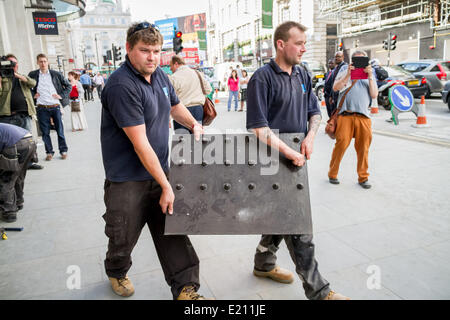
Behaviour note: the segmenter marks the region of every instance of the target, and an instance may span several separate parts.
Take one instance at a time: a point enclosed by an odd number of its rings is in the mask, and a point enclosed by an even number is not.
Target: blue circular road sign
[[[405,86],[401,85],[397,85],[393,87],[392,87],[389,92],[389,99],[392,105],[397,109],[402,112],[409,112],[414,104],[414,97],[410,90]]]

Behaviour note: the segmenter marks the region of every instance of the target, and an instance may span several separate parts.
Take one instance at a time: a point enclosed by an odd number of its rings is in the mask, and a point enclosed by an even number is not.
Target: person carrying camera
[[[3,59],[12,62],[10,72],[7,72],[10,76],[2,78],[0,73],[0,123],[5,123],[18,126],[30,132],[32,131],[32,117],[36,115],[36,110],[32,96],[31,90],[36,84],[35,80],[27,76],[19,74],[18,71],[19,65],[17,57],[13,54],[8,54]],[[28,169],[43,169],[43,166],[39,165],[36,163],[30,163]]]
[[[333,88],[333,90],[339,92],[339,97],[337,105],[341,106],[337,120],[336,137],[336,143],[332,155],[328,176],[330,184],[340,184],[339,180],[337,179],[340,163],[353,137],[357,155],[357,168],[359,185],[365,189],[371,188],[371,184],[368,181],[368,154],[372,139],[372,129],[369,109],[372,99],[377,98],[378,90],[376,82],[373,75],[373,71],[367,60],[367,64],[363,70],[367,75],[367,79],[351,79],[352,75],[352,71],[356,69],[353,62],[348,66],[343,66],[337,75]],[[352,60],[356,57],[367,57],[366,53],[361,51],[356,51],[352,56]]]

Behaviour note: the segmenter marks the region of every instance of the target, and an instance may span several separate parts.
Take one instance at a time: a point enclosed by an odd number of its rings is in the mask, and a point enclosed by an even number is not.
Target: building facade
[[[105,59],[108,50],[112,50],[112,45],[121,48],[121,60],[116,62],[117,65],[124,60],[126,51],[125,47],[127,30],[132,22],[130,8],[124,8],[122,0],[87,0],[86,14],[81,19],[71,22],[69,26],[68,38],[71,43],[76,68],[85,68],[97,71],[99,66],[107,66],[108,64]]]
[[[269,59],[275,56],[275,50],[272,38],[276,26],[290,20],[299,22],[308,26],[307,37],[307,51],[303,58],[305,60],[315,60],[325,64],[327,57],[334,55],[336,39],[336,19],[327,17],[321,18],[318,1],[298,0],[273,0],[272,29],[263,29],[261,24],[262,0],[232,0],[218,1],[210,0],[208,10],[208,45],[209,65],[230,61],[240,61],[245,66],[259,67],[262,63],[267,63]]]
[[[70,61],[72,57],[70,43],[66,34],[68,20],[78,19],[85,14],[85,1],[79,0],[0,0],[0,56],[10,53],[16,55],[20,63],[20,67],[19,72],[27,74],[31,70],[37,69],[36,56],[40,53],[46,54],[51,68],[56,70],[67,71],[74,66]],[[36,11],[41,11],[46,12],[50,9],[54,8],[57,14],[59,35],[36,35],[34,30],[32,13]]]
[[[368,53],[370,58],[378,58],[383,65],[394,64],[409,60],[430,59],[450,59],[450,22],[449,18],[450,10],[450,0],[400,0],[388,1],[366,0],[319,0],[321,17],[334,17],[338,22],[337,36],[343,45],[343,49],[347,59],[356,50],[363,50]],[[390,51],[383,49],[383,41],[388,39],[390,35],[397,35],[396,50]]]

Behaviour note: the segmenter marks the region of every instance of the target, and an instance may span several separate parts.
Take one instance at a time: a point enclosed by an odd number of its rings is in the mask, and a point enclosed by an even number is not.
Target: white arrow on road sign
[[[408,107],[410,106],[410,102],[408,98],[409,97],[406,97],[400,94],[401,93],[397,90],[395,90],[395,92],[400,99],[401,99],[401,103],[404,107]]]

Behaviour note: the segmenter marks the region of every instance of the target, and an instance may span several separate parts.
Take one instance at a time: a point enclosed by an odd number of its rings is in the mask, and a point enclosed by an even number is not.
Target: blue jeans
[[[235,99],[235,111],[237,111],[238,107],[238,91],[229,91],[228,107],[228,111],[232,110],[231,109],[232,98],[234,97]]]
[[[52,117],[54,123],[58,138],[58,145],[60,153],[67,152],[68,150],[64,134],[64,129],[60,110],[60,106],[56,107],[49,108],[41,107],[37,107],[37,113],[40,129],[42,133],[42,138],[45,145],[45,149],[47,154],[54,154],[53,148],[50,135],[50,120]]]
[[[192,115],[197,121],[198,123],[202,124],[203,116],[203,106],[198,105],[200,106],[195,106],[189,107],[187,108]],[[174,130],[178,133],[182,134],[189,133],[191,132],[191,128],[187,128],[183,126],[174,120]]]

